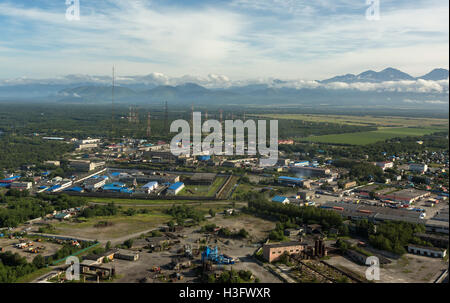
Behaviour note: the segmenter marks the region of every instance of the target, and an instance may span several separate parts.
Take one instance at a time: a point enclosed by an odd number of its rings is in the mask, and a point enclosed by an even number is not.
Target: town
[[[5,206],[0,213],[0,246],[2,259],[15,255],[34,266],[20,276],[18,281],[39,282],[66,282],[67,258],[78,257],[82,282],[253,282],[284,283],[315,282],[339,283],[392,282],[440,282],[447,278],[449,210],[448,191],[448,149],[426,148],[429,138],[399,138],[423,151],[363,155],[361,159],[346,159],[320,149],[297,153],[293,148],[301,146],[316,147],[310,143],[296,145],[292,139],[279,139],[279,157],[275,165],[260,167],[260,154],[251,157],[235,155],[174,155],[167,142],[144,139],[78,138],[49,137],[34,133],[43,144],[70,145],[70,151],[38,164],[25,164],[17,169],[4,171],[0,181],[1,199]],[[369,281],[365,275],[370,256],[377,257],[380,265],[381,281]],[[38,209],[28,203],[40,205]]]

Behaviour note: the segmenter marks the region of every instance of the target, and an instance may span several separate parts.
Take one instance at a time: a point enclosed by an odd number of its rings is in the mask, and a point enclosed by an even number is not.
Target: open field
[[[206,201],[200,200],[202,201],[184,200],[156,200],[134,199],[118,199],[106,198],[88,197],[88,202],[94,203],[105,204],[113,202],[117,205],[141,205],[143,206],[148,205],[167,206],[190,203],[200,203],[217,202],[215,201]]]
[[[429,127],[418,128],[398,127],[392,127],[390,128],[380,128],[375,131],[364,132],[348,133],[334,135],[312,136],[306,138],[302,138],[301,141],[321,143],[341,144],[360,145],[364,145],[386,140],[397,137],[416,136],[421,136],[444,130],[443,128]]]
[[[449,122],[448,119],[426,118],[415,118],[391,116],[382,117],[372,116],[359,116],[337,115],[319,115],[297,114],[273,114],[271,115],[258,115],[259,117],[263,117],[275,119],[281,119],[300,120],[312,122],[318,122],[331,123],[366,126],[372,125],[377,126],[397,126],[412,127],[416,126],[425,127],[448,127]]]
[[[226,178],[224,177],[217,177],[211,185],[185,185],[185,188],[178,194],[181,196],[195,196],[210,197],[214,196],[215,192],[222,186]]]
[[[380,269],[380,281],[376,282],[387,283],[432,283],[443,270],[448,267],[448,263],[447,263],[441,259],[409,254],[406,254],[398,260],[394,260],[391,264],[382,266]],[[368,267],[357,264],[342,256],[332,256],[327,262],[332,265],[352,271],[360,275],[364,276],[365,272]]]
[[[123,237],[133,233],[155,228],[171,219],[169,215],[159,212],[152,211],[150,214],[139,214],[132,216],[121,215],[115,216],[90,218],[81,223],[71,222],[66,222],[56,223],[54,226],[56,230],[54,234],[61,234],[69,236],[101,240],[106,240]],[[97,224],[102,221],[106,221],[112,224],[111,226],[101,227],[96,227]]]

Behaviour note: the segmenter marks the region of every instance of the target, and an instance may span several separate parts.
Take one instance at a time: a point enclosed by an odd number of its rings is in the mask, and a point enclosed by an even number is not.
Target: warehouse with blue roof
[[[276,195],[272,200],[272,202],[275,202],[285,204],[289,203],[289,199],[287,197],[281,196]]]
[[[185,186],[183,182],[177,182],[173,184],[167,189],[167,194],[172,195],[177,195]]]
[[[278,179],[278,183],[289,186],[303,186],[304,180],[305,179],[292,177],[284,176],[280,176]]]

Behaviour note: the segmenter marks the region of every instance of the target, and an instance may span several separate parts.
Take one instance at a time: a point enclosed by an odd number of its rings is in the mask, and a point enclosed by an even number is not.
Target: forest
[[[16,169],[26,164],[35,165],[41,164],[47,160],[56,160],[61,158],[63,154],[74,150],[74,145],[60,142],[44,140],[38,137],[10,136],[4,135],[0,137],[0,169]]]
[[[44,216],[54,211],[60,211],[64,209],[72,208],[82,206],[86,204],[85,199],[81,197],[71,197],[67,195],[62,195],[54,196],[38,194],[36,197],[24,197],[6,196],[4,195],[0,196],[0,205],[6,205],[0,208],[0,227],[16,227],[22,223],[32,219]]]

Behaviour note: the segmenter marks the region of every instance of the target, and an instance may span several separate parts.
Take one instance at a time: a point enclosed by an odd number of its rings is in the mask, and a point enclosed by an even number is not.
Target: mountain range
[[[379,72],[377,72],[370,70],[363,72],[357,75],[352,74],[348,74],[340,76],[335,77],[321,81],[321,83],[342,82],[348,83],[363,82],[377,83],[389,81],[414,80],[419,80],[419,79],[436,81],[448,79],[449,75],[449,71],[446,69],[438,68],[434,69],[430,72],[422,76],[418,77],[414,77],[397,69],[391,68],[387,68]]]
[[[414,77],[395,68],[387,68],[379,72],[369,70],[356,75],[352,74],[341,75],[328,79],[315,81],[270,79],[253,81],[232,81],[224,76],[210,75],[206,78],[187,76],[173,78],[157,73],[141,76],[119,77],[114,92],[115,101],[119,103],[146,104],[159,104],[165,101],[180,104],[258,104],[262,105],[285,104],[301,104],[306,105],[329,104],[333,106],[343,106],[368,104],[373,105],[384,105],[395,104],[399,105],[442,106],[448,106],[448,81],[449,73],[447,69],[438,68],[420,77]],[[22,79],[0,81],[0,100],[19,100],[98,104],[111,102],[112,89],[110,76],[90,76],[70,75],[62,78],[44,80]]]

